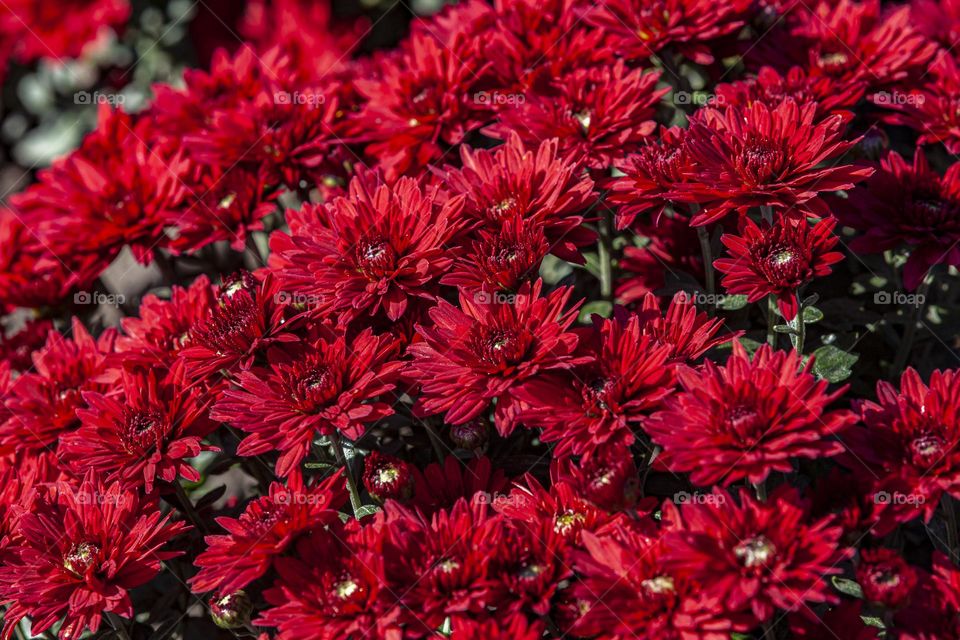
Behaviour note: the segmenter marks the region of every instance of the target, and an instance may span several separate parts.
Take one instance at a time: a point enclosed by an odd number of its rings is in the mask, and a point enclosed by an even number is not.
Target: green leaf
[[[824,318],[824,313],[814,306],[809,306],[803,308],[803,322],[806,324],[812,324],[818,322]]]
[[[745,349],[751,356],[758,350],[763,343],[748,338],[742,337],[739,340],[741,344]]]
[[[320,462],[308,462],[304,465],[306,469],[324,470],[336,468],[336,466],[328,463]]]
[[[845,595],[859,599],[863,599],[863,592],[861,586],[856,581],[836,576],[832,576],[832,582],[835,589]]]
[[[375,505],[363,505],[356,510],[356,516],[358,520],[362,519],[364,517],[373,515],[382,510],[381,508]]]
[[[588,303],[581,308],[579,315],[579,322],[586,324],[591,323],[591,317],[594,313],[604,318],[609,318],[612,313],[612,302],[601,300],[596,300]]]
[[[726,295],[721,298],[720,308],[727,311],[736,311],[743,308],[748,304],[746,295]]]
[[[816,375],[832,383],[840,382],[848,378],[852,373],[851,369],[860,356],[843,351],[834,345],[827,345],[816,349],[813,354],[815,359],[813,369]]]
[[[866,625],[882,629],[886,628],[882,618],[874,616],[860,615],[861,619]]]
[[[780,324],[782,325],[775,325],[773,330],[777,333],[786,334],[792,334],[797,332],[792,326],[786,325]]]

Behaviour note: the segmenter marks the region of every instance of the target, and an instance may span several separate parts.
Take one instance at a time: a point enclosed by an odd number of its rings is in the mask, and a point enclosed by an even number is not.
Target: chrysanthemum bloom
[[[271,451],[281,451],[275,471],[285,477],[306,457],[317,434],[329,434],[337,429],[353,440],[363,434],[365,426],[392,414],[393,396],[389,395],[402,364],[394,360],[397,344],[388,338],[374,336],[369,328],[349,340],[343,335],[325,335],[308,344],[298,345],[286,351],[273,350],[268,353],[268,366],[241,372],[236,380],[236,388],[226,390],[211,411],[212,418],[232,425],[249,435],[238,446],[238,455],[255,456]]]
[[[816,278],[829,275],[832,265],[843,259],[843,252],[833,251],[840,238],[833,233],[837,219],[825,218],[810,224],[804,216],[794,218],[779,214],[772,224],[764,222],[759,226],[746,216],[742,218],[738,235],[724,234],[721,239],[730,256],[714,261],[715,268],[724,275],[722,285],[729,295],[745,294],[751,304],[772,294],[776,297],[780,311],[785,320],[792,321],[799,311],[798,291]]]
[[[157,480],[172,484],[179,476],[193,482],[200,481],[200,475],[187,461],[205,451],[218,450],[201,442],[218,426],[206,416],[210,401],[201,391],[189,389],[183,364],[179,361],[169,373],[158,375],[156,371],[130,373],[124,371],[119,385],[108,393],[86,392],[83,397],[88,407],[76,410],[82,426],[61,438],[61,449],[66,459],[77,472],[93,468],[110,480],[119,480],[129,487],[143,486],[147,492],[151,492]]]
[[[51,320],[44,318],[35,318],[27,321],[22,328],[10,335],[0,336],[0,361],[4,362],[16,371],[25,372],[32,367],[32,359],[33,353],[41,350],[54,326]]]
[[[878,92],[869,96],[874,103],[893,112],[884,115],[884,119],[890,123],[907,126],[917,132],[917,145],[930,145],[942,142],[952,154],[960,153],[960,97],[960,68],[952,52],[943,52],[930,66],[929,75],[925,74],[923,84],[896,93]]]
[[[551,475],[555,484],[564,483],[572,486],[576,495],[580,495],[597,506],[610,512],[622,511],[628,507],[642,513],[646,504],[637,505],[639,494],[639,474],[632,452],[626,447],[610,447],[587,459],[575,461],[572,457],[561,459],[555,458],[551,466]]]
[[[660,72],[645,72],[641,69],[629,69],[620,61],[613,65],[578,70],[555,82],[555,95],[533,95],[500,113],[500,122],[484,129],[484,133],[504,140],[511,130],[529,143],[559,137],[562,152],[580,160],[591,169],[606,170],[613,161],[640,147],[644,139],[654,132],[656,125],[653,119],[656,104],[668,90],[656,88]]]
[[[383,573],[384,558],[379,552],[379,538],[372,525],[363,530],[354,520],[343,526],[338,522],[329,524],[329,530],[318,530],[298,543],[296,556],[277,558],[275,562],[278,577],[263,595],[269,606],[255,621],[257,625],[277,628],[277,640],[297,640],[307,637],[323,640],[337,640],[350,637],[393,638],[402,635],[398,622],[400,610],[396,603],[398,594],[385,585]]]
[[[790,635],[797,640],[825,640],[825,636],[831,638],[841,638],[845,640],[876,640],[880,637],[881,629],[866,623],[864,619],[870,619],[865,615],[864,604],[861,600],[844,600],[818,616],[811,616],[809,611],[805,609],[787,614]]]
[[[250,367],[256,355],[270,345],[296,341],[296,336],[285,331],[285,315],[289,308],[288,301],[280,290],[279,282],[269,274],[259,283],[248,274],[233,282],[225,282],[218,292],[218,299],[204,317],[192,325],[186,335],[180,339],[180,357],[186,360],[189,375],[195,379],[205,379],[219,371],[233,372],[234,368],[245,369]]]
[[[699,311],[691,296],[683,292],[678,292],[671,300],[665,312],[661,311],[659,299],[651,293],[645,294],[638,316],[641,320],[642,333],[653,337],[660,343],[670,347],[670,361],[674,363],[681,362],[691,362],[698,359],[711,348],[735,338],[740,334],[728,331],[724,334],[718,335],[724,325],[722,320],[709,318],[707,313]]]
[[[562,287],[541,298],[542,281],[538,280],[532,286],[525,284],[517,293],[506,300],[482,290],[475,294],[460,293],[460,309],[441,299],[430,312],[432,326],[418,326],[417,331],[424,340],[407,347],[413,358],[406,375],[422,386],[416,409],[420,415],[445,414],[445,421],[451,424],[461,424],[481,415],[496,401],[496,426],[501,434],[509,434],[515,426],[519,407],[511,390],[530,379],[552,369],[566,369],[576,364],[573,353],[577,343],[576,335],[566,331],[576,318],[576,307],[565,311],[571,291]]]
[[[371,451],[364,459],[363,485],[374,499],[382,503],[389,499],[404,502],[412,496],[415,482],[415,477],[412,470],[412,465],[396,457],[382,454],[377,451]]]
[[[496,84],[504,88],[502,92],[479,93],[474,99],[488,101],[499,111],[531,93],[549,93],[554,80],[578,69],[590,68],[608,62],[613,56],[605,33],[588,25],[582,18],[583,12],[590,4],[581,0],[530,0],[504,1],[494,2],[494,19],[484,16],[476,21],[482,25],[472,37],[486,59],[491,61],[490,73],[496,77]]]
[[[219,517],[216,522],[226,530],[226,534],[210,535],[205,538],[207,548],[193,562],[201,570],[190,582],[194,592],[216,591],[221,594],[228,594],[241,589],[266,573],[278,557],[292,547],[299,537],[313,531],[319,531],[340,522],[337,510],[347,499],[340,472],[313,486],[304,486],[301,480],[292,477],[286,485],[272,482],[268,494],[252,500],[238,518]]]
[[[899,553],[892,549],[884,548],[860,550],[860,560],[856,572],[856,578],[863,590],[865,601],[879,603],[888,608],[898,608],[906,604],[917,582],[917,573],[904,559]]]
[[[783,71],[794,65],[804,66],[812,77],[822,76],[832,79],[838,89],[866,82],[875,89],[921,75],[937,50],[935,44],[923,36],[912,24],[909,7],[902,6],[892,11],[886,11],[880,0],[820,0],[814,4],[789,2],[786,18],[778,23],[782,28],[773,31],[768,38],[762,38],[747,60],[758,65],[772,63]]]
[[[654,223],[659,222],[664,209],[669,202],[665,196],[694,172],[695,161],[687,151],[684,141],[686,130],[676,127],[661,129],[659,140],[650,140],[634,154],[617,163],[617,169],[625,175],[609,181],[610,192],[606,200],[612,204],[620,205],[616,212],[616,223],[619,230],[632,226],[637,216],[647,214]]]
[[[24,514],[17,524],[19,542],[15,550],[16,558],[0,568],[0,599],[10,604],[5,614],[3,638],[10,638],[21,619],[30,616],[33,634],[41,634],[62,619],[58,637],[67,640],[79,638],[84,631],[97,632],[105,612],[132,619],[134,611],[128,591],[150,581],[160,571],[161,563],[181,553],[160,550],[169,540],[187,529],[184,524],[170,521],[153,505],[141,501],[137,494],[117,483],[108,486],[94,480],[89,474],[76,491],[66,483],[59,483],[51,492],[38,495],[29,513]]]
[[[673,389],[675,380],[672,367],[667,366],[672,350],[651,336],[643,334],[640,319],[635,316],[595,321],[592,334],[581,335],[577,353],[587,361],[566,372],[551,373],[537,377],[516,390],[514,395],[523,405],[520,419],[525,426],[542,428],[541,441],[557,443],[554,455],[560,457],[570,454],[588,456],[605,447],[632,445],[635,439],[634,431],[640,428],[645,418]]]
[[[950,558],[936,550],[933,554],[933,566],[934,572],[931,577],[921,570],[921,579],[907,606],[897,611],[894,620],[899,637],[905,640],[957,640],[960,636],[960,620],[957,615],[958,605],[960,601],[960,574]]]
[[[102,35],[101,29],[122,25],[130,15],[131,9],[129,0],[69,0],[63,3],[49,4],[32,0],[7,0],[0,8],[0,32],[4,41],[12,46],[11,54],[21,63],[28,63],[41,58],[52,58],[56,60],[79,57],[86,46]]]
[[[938,40],[943,47],[949,50],[960,40],[960,2],[956,0],[912,0],[911,5],[911,24],[928,38]]]
[[[703,258],[696,228],[689,226],[689,217],[673,212],[673,215],[663,215],[655,222],[642,219],[631,223],[631,231],[637,234],[640,246],[626,245],[617,265],[620,274],[615,287],[615,300],[631,308],[642,301],[646,295],[662,291],[666,288],[668,279],[679,273],[689,274],[699,281],[703,281]]]
[[[592,243],[596,235],[582,228],[583,214],[593,202],[593,181],[584,174],[582,164],[568,153],[560,155],[558,139],[552,138],[526,146],[518,134],[509,133],[504,144],[490,150],[473,150],[466,146],[461,147],[461,168],[447,166],[437,171],[450,191],[465,198],[463,214],[491,232],[500,232],[510,220],[518,218],[543,225],[551,252],[566,260],[583,262],[577,247]]]
[[[784,488],[773,493],[766,502],[757,501],[747,489],[741,490],[737,499],[722,490],[715,490],[707,499],[689,502],[678,509],[670,503],[665,504],[664,520],[669,523],[664,539],[667,550],[664,565],[671,570],[687,576],[700,584],[705,597],[717,599],[721,607],[734,611],[749,611],[760,621],[769,621],[777,609],[794,612],[807,604],[837,602],[827,581],[828,576],[841,573],[837,566],[849,553],[840,547],[841,528],[834,525],[831,516],[813,521],[795,488]]]
[[[117,340],[118,364],[128,368],[136,366],[150,368],[171,363],[189,342],[191,327],[204,320],[216,303],[216,292],[206,275],[200,275],[186,288],[171,286],[170,300],[164,300],[152,294],[145,296],[138,307],[139,317],[132,316],[121,319],[122,334]]]
[[[93,277],[88,271],[85,275],[83,264],[77,262],[69,255],[62,256],[67,262],[61,261],[38,239],[36,225],[28,226],[19,214],[12,210],[0,208],[0,301],[0,312],[8,305],[30,308],[60,305],[71,287],[81,283],[74,282],[79,278],[89,279]]]
[[[479,229],[465,256],[458,258],[450,272],[440,281],[444,284],[453,285],[467,289],[484,289],[497,292],[515,292],[522,284],[538,276],[541,262],[550,249],[545,233],[545,224],[537,220],[527,220],[519,216],[503,219],[501,230],[495,232],[487,229]]]
[[[643,424],[654,443],[663,447],[662,461],[673,471],[689,472],[693,483],[702,486],[722,482],[724,486],[745,478],[754,483],[762,482],[773,471],[790,472],[794,458],[819,458],[835,455],[843,451],[841,443],[829,439],[856,420],[852,412],[844,410],[828,411],[827,407],[846,390],[827,393],[828,382],[816,379],[810,372],[812,360],[802,366],[802,357],[795,351],[775,351],[767,345],[761,346],[751,359],[740,342],[734,342],[732,355],[721,368],[707,360],[699,370],[684,368],[677,371],[683,392],[666,399],[667,409],[655,414]]]
[[[399,51],[380,58],[376,77],[355,79],[355,85],[363,97],[369,101],[357,118],[365,139],[372,141],[365,151],[376,160],[390,182],[402,175],[409,175],[443,156],[443,145],[458,145],[467,134],[480,126],[490,113],[490,106],[471,98],[486,66],[478,56],[462,51],[459,57],[453,48],[440,43],[429,31],[415,32]]]
[[[290,214],[291,235],[273,234],[270,245],[277,257],[271,257],[271,266],[282,280],[286,291],[314,300],[317,313],[335,313],[342,322],[381,313],[393,323],[403,316],[409,305],[419,299],[432,300],[437,292],[439,278],[453,263],[451,241],[460,227],[459,216],[463,198],[453,198],[442,204],[438,202],[436,189],[422,190],[413,178],[401,178],[393,187],[378,183],[375,174],[365,174],[351,180],[349,196],[327,205],[306,205],[298,212]]]
[[[835,164],[836,160],[856,144],[857,140],[843,141],[846,119],[836,114],[817,122],[815,104],[798,105],[791,97],[772,108],[759,101],[746,106],[733,106],[722,109],[706,107],[696,112],[685,139],[690,156],[697,159],[692,173],[686,182],[677,185],[669,197],[678,200],[701,203],[703,208],[691,223],[698,226],[720,220],[733,210],[766,205],[789,209],[797,206],[818,214],[826,214],[825,206],[817,197],[820,193],[851,189],[854,183],[874,172],[869,168]]]
[[[882,535],[898,523],[909,521],[921,515],[929,522],[944,492],[960,497],[960,408],[960,379],[956,371],[934,371],[930,378],[929,386],[925,385],[916,370],[909,368],[902,374],[899,390],[887,381],[877,382],[877,402],[859,400],[855,404],[864,427],[851,430],[845,439],[861,461],[869,466],[877,478],[873,492],[874,516],[878,521],[877,534]]]
[[[0,426],[0,450],[22,452],[53,448],[62,435],[79,425],[75,410],[85,405],[81,394],[86,391],[107,391],[118,372],[109,370],[108,361],[116,336],[116,330],[107,330],[95,341],[77,318],[73,318],[72,337],[66,337],[52,330],[43,349],[34,354],[34,370],[19,377],[11,385],[4,402],[12,416]]]
[[[583,543],[584,550],[576,555],[575,566],[582,577],[572,585],[572,597],[582,614],[571,629],[575,635],[590,637],[599,635],[617,640],[632,638],[647,640],[666,638],[681,640],[728,638],[732,632],[744,632],[752,626],[750,616],[731,609],[716,598],[703,594],[704,587],[689,577],[686,572],[677,571],[664,562],[670,544],[656,533],[644,533],[624,527],[613,535],[597,536],[585,532]]]
[[[145,129],[122,112],[102,107],[98,129],[86,138],[79,149],[41,172],[37,183],[10,200],[26,219],[39,220],[40,236],[56,255],[78,254],[83,260],[91,260],[90,273],[94,279],[108,266],[124,246],[129,246],[135,258],[144,265],[151,262],[155,247],[164,247],[169,241],[164,229],[182,207],[186,193],[182,182],[189,170],[189,164],[181,152],[156,145],[152,147],[145,142],[148,135]]]
[[[721,106],[746,106],[755,101],[761,101],[773,108],[789,96],[799,104],[814,102],[817,106],[817,120],[838,112],[842,113],[852,109],[865,93],[866,82],[838,83],[828,76],[810,76],[803,67],[797,66],[791,67],[783,76],[770,66],[763,66],[755,77],[730,83],[721,83],[716,86],[714,103]]]
[[[630,59],[644,60],[673,44],[681,54],[700,64],[712,64],[714,57],[706,41],[732,33],[743,25],[743,17],[751,2],[744,0],[722,0],[715,2],[707,0],[613,0],[596,6],[586,14],[587,21],[611,34],[615,40],[613,45],[619,53]]]
[[[540,640],[547,631],[545,624],[541,619],[530,621],[527,614],[517,613],[502,615],[498,613],[495,618],[480,622],[475,620],[459,619],[452,629],[451,640],[472,640],[476,638],[508,638],[512,640]]]
[[[913,291],[919,285],[930,268],[938,264],[960,265],[960,162],[952,164],[943,177],[931,169],[922,150],[918,149],[912,165],[895,152],[891,152],[881,161],[879,169],[862,187],[851,192],[849,199],[836,210],[841,222],[862,232],[850,245],[853,250],[874,253],[906,247],[910,249],[910,256],[903,269],[903,281],[906,288]]]
[[[422,470],[414,467],[415,483],[414,497],[411,506],[428,516],[441,509],[449,509],[461,498],[472,500],[480,493],[485,496],[495,496],[506,491],[508,487],[508,479],[502,469],[493,467],[490,458],[484,457],[474,458],[464,464],[455,456],[447,456],[442,463],[432,463]]]

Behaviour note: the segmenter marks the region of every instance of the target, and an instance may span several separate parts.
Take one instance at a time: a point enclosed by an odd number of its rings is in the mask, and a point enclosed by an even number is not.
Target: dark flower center
[[[79,577],[85,576],[98,562],[100,549],[97,545],[87,542],[84,542],[73,545],[68,553],[64,555],[62,561],[64,568]]]
[[[755,138],[746,142],[737,159],[737,163],[740,169],[741,177],[749,184],[756,184],[763,183],[779,174],[784,163],[785,155],[782,148],[773,141],[760,138]]]
[[[723,425],[727,432],[733,435],[742,443],[751,444],[762,435],[762,430],[766,423],[760,414],[754,407],[747,405],[740,405],[729,408],[725,411],[722,418]]]
[[[507,196],[501,200],[490,205],[488,209],[491,219],[496,220],[500,220],[507,217],[518,209],[518,202],[516,198],[512,196]]]
[[[780,244],[770,248],[761,259],[760,268],[763,273],[771,284],[778,287],[795,287],[803,283],[808,267],[803,259],[800,251],[794,246]]]
[[[205,346],[219,356],[228,354],[241,355],[246,353],[257,339],[263,335],[263,329],[255,300],[246,290],[240,289],[222,301],[220,305],[214,309],[206,320],[191,331],[192,342]]]
[[[474,350],[478,358],[484,363],[498,368],[516,364],[521,361],[526,353],[529,342],[521,333],[514,329],[505,328],[485,330],[476,342]]]
[[[323,363],[308,365],[302,372],[295,373],[290,382],[291,390],[291,395],[299,410],[308,413],[315,413],[328,405],[331,400],[338,396],[339,384],[337,373],[327,364]]]
[[[843,52],[824,52],[818,58],[818,63],[821,69],[832,74],[841,72],[850,66],[850,56]]]
[[[355,256],[357,268],[360,273],[371,279],[379,279],[390,274],[394,271],[397,257],[396,253],[390,244],[384,239],[378,237],[361,241],[355,249]]]
[[[914,439],[909,445],[909,450],[912,464],[921,468],[928,468],[936,464],[942,458],[944,451],[944,440],[937,435],[929,434]]]
[[[120,435],[120,440],[125,450],[129,453],[143,454],[151,450],[155,447],[159,447],[167,430],[167,426],[163,413],[153,410],[138,410],[136,411],[128,411],[122,431]]]
[[[764,565],[775,556],[776,549],[773,543],[761,534],[750,538],[738,544],[734,549],[734,554],[741,565],[747,568],[755,568]]]
[[[909,220],[911,224],[924,230],[934,232],[941,231],[944,225],[955,224],[960,224],[960,205],[943,199],[937,194],[915,194],[911,204],[908,209]]]

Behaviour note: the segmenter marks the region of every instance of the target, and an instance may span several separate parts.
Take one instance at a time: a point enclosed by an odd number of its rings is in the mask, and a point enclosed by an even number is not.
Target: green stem
[[[130,640],[130,636],[122,619],[112,612],[106,612],[104,616],[108,622],[115,631],[120,640]]]
[[[917,326],[922,316],[933,279],[932,274],[928,274],[918,288],[915,295],[919,298],[913,309],[908,315],[908,321],[890,372],[891,377],[898,377],[908,362],[916,334]]]
[[[423,422],[429,438],[440,463],[442,464],[445,459],[444,446],[442,440],[433,427],[429,422],[429,418]]]
[[[958,526],[956,510],[951,496],[945,493],[941,500],[941,506],[946,517],[947,529],[947,540],[951,561],[956,564],[960,559],[960,549],[958,543]]]
[[[172,484],[184,514],[193,526],[206,535],[210,533],[209,529],[200,517],[185,490],[178,480],[174,480]]]
[[[709,232],[705,226],[700,226],[696,228],[703,258],[706,288],[711,300],[716,292],[716,283],[715,272],[712,257],[712,250],[710,236]]]
[[[339,431],[334,430],[330,437],[332,442],[335,456],[338,463],[344,470],[352,509],[355,517],[359,510],[363,505],[357,485],[354,479],[344,451],[342,440]]]
[[[796,296],[798,308],[797,316],[789,324],[795,333],[791,335],[791,341],[796,351],[802,355],[805,341],[805,324],[803,318],[803,304],[798,292]]]
[[[770,346],[775,348],[777,343],[776,334],[774,328],[776,324],[777,310],[777,306],[776,297],[770,293],[767,297],[767,341]]]
[[[754,484],[756,495],[758,500],[764,502],[767,500],[766,482],[761,480],[761,482]]]

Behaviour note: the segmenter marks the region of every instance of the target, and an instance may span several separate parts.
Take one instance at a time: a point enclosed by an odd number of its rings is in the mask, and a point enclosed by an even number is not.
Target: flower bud
[[[478,418],[461,425],[455,425],[450,428],[450,438],[453,444],[459,448],[471,451],[484,448],[489,440],[490,426],[488,422],[482,418]]]
[[[228,595],[212,598],[209,604],[212,619],[217,626],[224,629],[234,629],[243,627],[249,622],[253,607],[250,599],[244,591],[240,590]]]
[[[406,462],[397,458],[373,451],[365,458],[363,478],[364,485],[371,496],[381,503],[391,499],[401,501],[409,499],[413,493],[414,477],[410,465]]]

